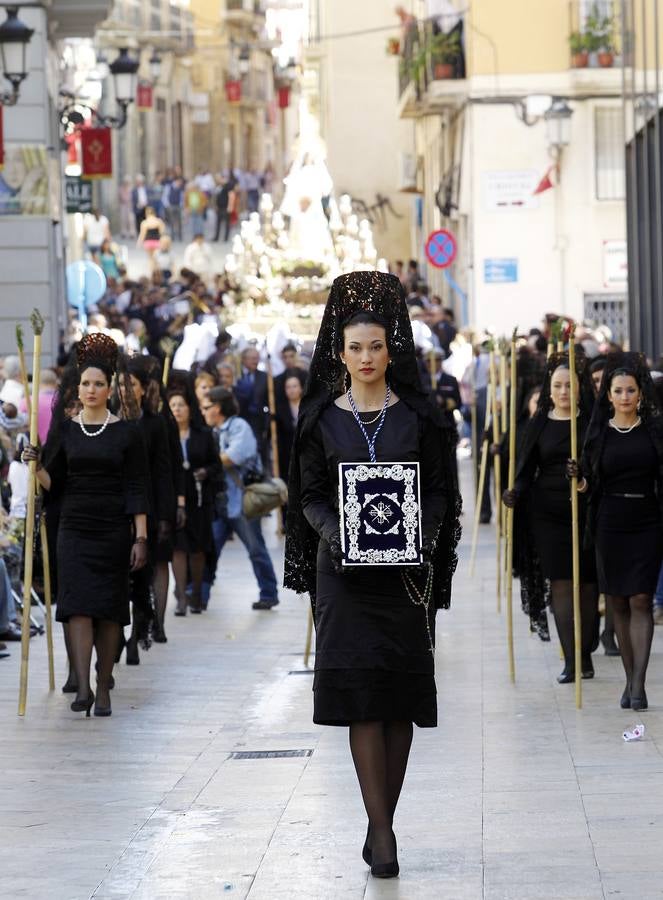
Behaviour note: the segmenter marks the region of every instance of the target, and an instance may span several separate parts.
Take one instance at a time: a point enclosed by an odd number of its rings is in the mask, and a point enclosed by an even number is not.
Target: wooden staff
[[[494,455],[493,460],[493,465],[495,496],[496,557],[496,567],[497,571],[496,580],[497,611],[501,614],[502,572],[502,540],[501,517],[501,461],[499,455]],[[494,349],[491,349],[489,358],[492,408],[492,436],[493,444],[500,445],[500,419],[498,409],[497,386],[497,368]]]
[[[306,641],[304,655],[304,667],[308,669],[312,643],[313,625],[313,617],[312,608],[309,602],[308,609],[307,628]]]
[[[481,511],[481,503],[485,484],[489,446],[489,441],[487,435],[490,421],[491,401],[491,387],[489,383],[487,390],[486,403],[486,409],[484,423],[484,437],[482,445],[481,461],[475,509],[475,514],[469,572],[471,578],[474,574],[475,562]]]
[[[434,349],[431,349],[428,353],[428,365],[432,391],[435,392],[437,386],[436,381],[436,358]]]
[[[54,654],[52,620],[52,593],[50,575],[50,560],[46,529],[46,515],[42,505],[40,512],[40,535],[42,554],[42,565],[44,573],[44,607],[49,679],[49,690],[55,690],[54,660]],[[26,403],[28,417],[30,421],[32,407],[24,349],[22,325],[16,324],[16,337],[21,375]],[[40,485],[36,483],[37,496],[41,495]]]
[[[268,353],[267,360],[267,375],[268,403],[270,414],[270,427],[272,458],[272,469],[274,477],[279,478],[280,474],[278,438],[278,432],[276,418],[276,412],[274,382],[271,361],[271,357]],[[281,536],[284,535],[281,512],[279,508],[277,516],[277,535]]]
[[[582,708],[582,661],[581,657],[582,629],[580,602],[580,559],[579,536],[578,483],[575,476],[570,481],[571,497],[572,525],[572,556],[573,590],[574,638],[575,646],[575,696],[577,709]],[[571,458],[576,462],[578,457],[576,370],[575,345],[575,326],[572,324],[569,335],[569,365],[571,412],[570,427],[571,449]]]
[[[164,363],[162,377],[162,385],[167,388],[170,371],[172,356],[169,352],[164,359]]]
[[[471,401],[470,405],[471,419],[471,457],[473,462],[474,480],[475,493],[478,489],[479,469],[477,465],[478,441],[478,427],[477,414],[476,391],[476,374],[475,359],[473,354],[471,365]]]
[[[506,571],[506,602],[507,624],[507,644],[509,663],[510,682],[515,683],[515,665],[513,631],[513,543],[514,509],[507,508],[506,551],[507,566]],[[516,329],[513,333],[511,344],[511,356],[510,371],[511,375],[509,417],[509,455],[508,478],[508,491],[514,490],[516,469],[516,414],[517,392]]]
[[[508,432],[509,420],[509,410],[507,386],[508,382],[507,377],[507,355],[509,351],[509,344],[504,338],[500,340],[500,393],[502,402],[501,405],[501,425],[500,432],[502,441]],[[501,497],[497,497],[497,508],[501,513],[501,531],[503,539],[506,540],[507,532],[507,508],[501,502]],[[504,555],[504,562],[506,566],[506,552]]]
[[[25,716],[27,694],[30,632],[30,615],[33,572],[36,483],[36,460],[30,460],[29,467],[26,522],[25,527],[25,554],[23,586],[23,601],[21,647],[21,660],[18,715]],[[41,336],[43,331],[44,321],[36,309],[31,317],[34,334],[32,400],[30,419],[30,444],[36,447],[38,440],[38,395],[40,376]]]

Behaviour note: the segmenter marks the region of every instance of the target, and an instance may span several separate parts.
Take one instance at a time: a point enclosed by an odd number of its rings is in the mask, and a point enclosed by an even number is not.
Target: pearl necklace
[[[634,428],[638,427],[641,423],[641,418],[637,417],[636,421],[630,426],[624,427],[617,426],[614,421],[614,419],[609,419],[609,426],[621,434],[627,434],[631,432]]]
[[[99,430],[95,432],[91,432],[87,431],[85,425],[83,421],[83,417],[82,410],[79,416],[79,423],[82,431],[84,435],[90,438],[94,438],[100,436],[106,429],[109,423],[111,418],[111,413],[109,409],[107,412],[106,418],[104,422]]]

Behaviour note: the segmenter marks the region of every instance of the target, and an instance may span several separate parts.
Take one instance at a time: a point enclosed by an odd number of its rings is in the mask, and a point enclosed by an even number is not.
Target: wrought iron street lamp
[[[157,50],[155,48],[149,60],[149,64],[151,79],[154,85],[158,82],[161,74],[162,60]]]
[[[573,111],[570,107],[565,99],[558,97],[554,98],[549,108],[544,115],[544,119],[546,124],[548,144],[550,148],[558,152],[569,145],[571,140],[571,119],[573,115]]]
[[[12,85],[12,92],[0,93],[0,105],[14,106],[18,100],[20,84],[27,78],[27,47],[35,30],[27,27],[18,17],[18,6],[10,6],[6,8],[7,16],[5,21],[0,27],[0,67],[4,76]]]
[[[77,101],[69,95],[61,92],[61,96],[65,97],[68,102],[60,111],[60,119],[65,128],[69,132],[73,131],[83,123],[84,117],[80,110],[86,110],[90,112],[100,127],[109,127],[119,130],[126,124],[128,106],[135,100],[137,83],[137,74],[140,63],[139,59],[134,58],[129,55],[127,48],[122,48],[116,58],[109,66],[109,70],[114,82],[115,97],[120,110],[118,115],[102,115],[98,110]]]

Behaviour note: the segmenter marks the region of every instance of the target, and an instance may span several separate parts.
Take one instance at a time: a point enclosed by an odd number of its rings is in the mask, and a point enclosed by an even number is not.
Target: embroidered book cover
[[[419,463],[339,463],[339,501],[343,565],[353,566],[366,565],[419,565],[422,561],[421,551],[422,543]]]

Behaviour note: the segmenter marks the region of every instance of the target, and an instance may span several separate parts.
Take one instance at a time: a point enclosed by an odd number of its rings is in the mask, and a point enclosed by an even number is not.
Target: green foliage
[[[587,17],[583,31],[573,31],[569,37],[569,45],[572,55],[602,51],[615,52],[615,19],[613,14],[603,14],[599,6],[595,3]]]

